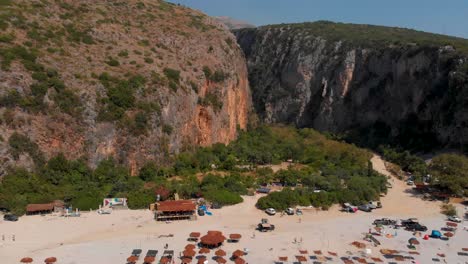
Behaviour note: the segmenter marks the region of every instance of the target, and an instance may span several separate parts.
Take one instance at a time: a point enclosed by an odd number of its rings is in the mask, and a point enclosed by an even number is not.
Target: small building
[[[155,219],[158,221],[185,220],[196,220],[196,205],[193,201],[187,200],[179,200],[177,201],[167,201],[157,202],[155,205]]]
[[[28,204],[26,208],[26,214],[29,215],[42,214],[46,214],[56,212],[61,212],[63,211],[65,206],[64,202],[59,200],[56,200],[51,203],[43,204]]]

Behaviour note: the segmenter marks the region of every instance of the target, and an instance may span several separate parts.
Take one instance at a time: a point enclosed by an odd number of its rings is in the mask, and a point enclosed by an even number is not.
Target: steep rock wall
[[[301,127],[311,127],[324,131],[341,134],[356,142],[372,146],[389,143],[410,148],[421,149],[444,147],[466,148],[468,141],[468,72],[464,66],[467,60],[451,47],[439,47],[410,43],[406,45],[358,45],[344,39],[328,40],[322,37],[295,30],[287,25],[280,25],[235,31],[238,41],[246,55],[249,72],[249,77],[254,105],[261,119],[269,123],[289,123]]]

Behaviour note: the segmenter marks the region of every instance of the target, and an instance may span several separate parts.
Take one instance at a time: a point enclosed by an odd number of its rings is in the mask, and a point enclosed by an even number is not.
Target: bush
[[[20,154],[26,153],[30,155],[30,156],[37,165],[42,165],[44,162],[44,158],[42,153],[39,149],[37,143],[33,142],[26,136],[22,134],[15,132],[10,136],[9,140],[10,152],[12,156],[16,159],[18,159]]]
[[[111,57],[110,56],[106,62],[106,64],[108,64],[110,66],[115,67],[120,65],[119,61]]]
[[[131,209],[144,209],[148,208],[150,204],[155,202],[155,194],[150,190],[145,190],[143,191],[139,190],[137,191],[133,191],[129,193],[127,197],[128,199],[128,207]]]
[[[164,124],[162,128],[162,132],[168,135],[171,135],[173,131],[173,127],[167,124]]]
[[[221,205],[232,205],[237,204],[243,202],[243,201],[242,197],[238,194],[225,190],[219,189],[210,189],[208,190],[203,192],[203,196],[209,201],[217,203]]]
[[[457,211],[455,206],[451,204],[443,204],[441,207],[441,213],[448,216],[455,216],[457,215]]]
[[[169,68],[165,68],[163,71],[165,75],[168,80],[173,82],[177,84],[179,84],[180,80],[180,71],[173,69]]]

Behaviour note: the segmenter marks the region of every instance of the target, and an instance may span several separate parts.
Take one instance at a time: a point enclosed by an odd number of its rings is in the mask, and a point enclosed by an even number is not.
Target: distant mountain
[[[218,16],[220,17],[215,17],[215,19],[227,26],[230,30],[246,28],[255,28],[256,26],[245,21],[239,20],[237,20],[233,18],[225,16]]]

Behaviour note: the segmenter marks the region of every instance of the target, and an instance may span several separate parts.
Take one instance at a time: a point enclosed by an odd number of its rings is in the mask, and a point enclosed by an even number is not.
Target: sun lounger
[[[131,255],[139,257],[141,255],[142,251],[141,249],[134,249],[131,254]]]
[[[158,255],[158,250],[148,250],[146,254],[146,256],[152,257],[156,257],[157,253]]]

